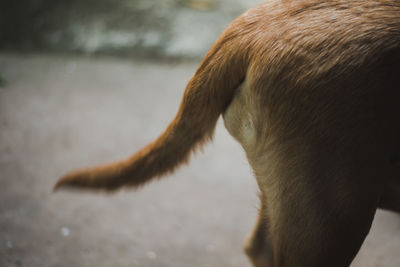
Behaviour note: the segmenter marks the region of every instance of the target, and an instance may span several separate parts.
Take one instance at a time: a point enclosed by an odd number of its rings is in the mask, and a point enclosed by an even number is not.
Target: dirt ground
[[[157,137],[174,116],[186,83],[196,68],[196,64],[171,64],[130,60],[121,60],[69,57],[65,56],[0,54],[0,74],[6,81],[0,89],[0,266],[59,267],[117,267],[129,266],[148,267],[229,266],[236,267],[250,266],[241,249],[243,240],[255,221],[258,204],[258,189],[242,150],[219,122],[214,142],[192,158],[190,165],[181,168],[173,175],[135,191],[123,191],[112,195],[69,192],[51,193],[52,187],[58,177],[70,169],[122,159]],[[352,267],[400,267],[400,215],[379,211],[370,234]]]

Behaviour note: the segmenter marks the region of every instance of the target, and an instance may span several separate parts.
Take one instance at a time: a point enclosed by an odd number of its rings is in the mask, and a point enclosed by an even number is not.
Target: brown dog
[[[226,127],[233,137],[241,143],[254,170],[261,192],[261,206],[258,222],[244,248],[255,266],[296,267],[340,267],[349,266],[368,232],[377,207],[400,211],[400,72],[400,0],[271,0],[250,10],[235,20],[215,43],[188,84],[178,113],[167,129],[160,137],[127,160],[110,165],[70,173],[57,183],[56,188],[75,187],[87,189],[114,190],[127,186],[136,187],[172,171],[187,160],[192,151],[211,139],[217,119],[223,113]]]

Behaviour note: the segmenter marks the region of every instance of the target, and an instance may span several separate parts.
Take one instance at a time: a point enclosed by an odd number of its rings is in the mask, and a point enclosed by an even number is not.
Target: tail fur
[[[207,141],[211,140],[216,123],[220,115],[230,103],[234,90],[244,80],[247,67],[246,53],[241,52],[237,38],[244,38],[243,24],[234,22],[220,37],[202,61],[198,69],[186,87],[180,107],[176,116],[161,136],[128,159],[108,165],[76,171],[69,173],[57,182],[54,189],[67,188],[80,188],[84,189],[113,191],[123,187],[136,187],[144,184],[154,178],[170,173],[183,163],[187,162],[191,152]]]

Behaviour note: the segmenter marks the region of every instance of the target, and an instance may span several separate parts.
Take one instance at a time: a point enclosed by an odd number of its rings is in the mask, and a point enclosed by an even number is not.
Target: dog
[[[255,267],[344,267],[350,265],[368,233],[377,208],[400,212],[400,0],[270,0],[247,11],[231,23],[208,52],[186,87],[177,115],[161,136],[128,159],[113,164],[71,172],[57,182],[54,188],[78,188],[92,190],[114,191],[124,187],[138,187],[155,178],[172,172],[183,163],[187,162],[192,152],[211,140],[217,120],[222,114],[227,131],[243,146],[260,188],[261,205],[257,222],[245,245],[244,249]]]

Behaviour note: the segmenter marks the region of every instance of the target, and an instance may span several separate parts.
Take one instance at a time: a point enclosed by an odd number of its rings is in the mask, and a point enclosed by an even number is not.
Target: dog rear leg
[[[247,256],[248,256],[254,267],[273,267],[272,248],[268,239],[268,224],[266,214],[266,207],[261,200],[261,206],[257,220],[255,225],[252,231],[249,235],[244,245],[244,250]]]
[[[379,208],[380,208],[400,213],[400,180],[398,175],[397,177],[388,179],[388,180],[387,184],[386,184],[379,203]]]
[[[400,162],[399,158],[400,154],[396,153],[392,158],[396,160],[391,160],[390,165],[386,169],[384,175],[386,179],[382,194],[379,203],[379,208],[380,208],[400,213]]]
[[[267,214],[271,245],[273,249],[274,267],[348,267],[357,253],[369,231],[378,204],[381,188],[372,168],[368,168],[368,161],[359,165],[351,159],[347,158],[340,153],[332,160],[331,155],[323,155],[319,153],[299,152],[297,148],[302,146],[298,144],[291,144],[290,146],[276,150],[278,155],[269,155],[269,161],[257,160],[251,160],[256,173],[260,174],[264,168],[264,177],[256,177],[264,190],[264,203],[268,203]],[[265,164],[257,166],[261,161]],[[293,147],[297,150],[294,154]]]

